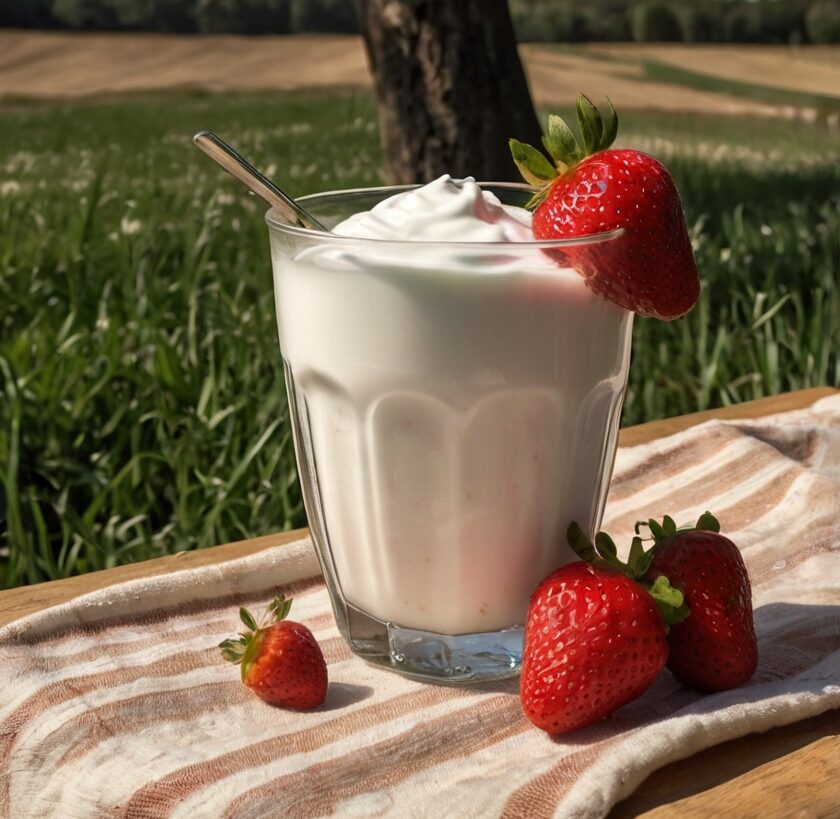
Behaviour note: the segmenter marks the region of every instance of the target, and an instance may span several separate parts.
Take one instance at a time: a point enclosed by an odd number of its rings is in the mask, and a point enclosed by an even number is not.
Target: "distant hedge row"
[[[76,30],[135,31],[265,34],[320,32],[354,33],[358,29],[352,0],[0,0],[0,27],[57,28]]]
[[[840,43],[840,0],[685,0],[643,0],[634,4],[623,0],[590,0],[585,4],[571,0],[510,0],[512,16],[519,41],[572,42],[593,41],[777,43]]]
[[[584,4],[576,0],[509,0],[519,41],[573,42],[590,41],[782,43],[840,43],[840,0],[605,0],[589,0]],[[80,30],[125,30],[253,34],[357,31],[353,0],[0,0],[0,27],[57,28]]]

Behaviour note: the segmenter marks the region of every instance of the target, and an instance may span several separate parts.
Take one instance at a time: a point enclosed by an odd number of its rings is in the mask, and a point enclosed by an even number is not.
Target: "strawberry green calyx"
[[[680,623],[688,617],[691,611],[685,601],[683,592],[677,588],[672,586],[666,576],[660,575],[652,584],[642,583],[655,602],[667,627]]]
[[[544,200],[552,182],[590,154],[607,149],[614,142],[618,128],[618,117],[611,101],[607,98],[604,113],[600,112],[587,96],[580,94],[576,106],[577,121],[580,134],[580,141],[561,117],[552,114],[548,118],[548,132],[541,139],[551,161],[538,149],[514,139],[510,139],[509,143],[514,162],[525,180],[538,189],[526,206],[533,209]]]
[[[646,589],[656,604],[667,627],[683,621],[690,613],[682,592],[670,584],[668,578],[661,576],[651,583],[643,579],[648,570],[656,552],[656,545],[645,551],[642,538],[638,534],[633,538],[627,561],[622,561],[617,555],[617,548],[611,537],[606,532],[597,532],[593,543],[576,522],[572,522],[567,531],[567,539],[570,546],[579,557],[598,568],[619,571]]]
[[[706,531],[720,533],[720,524],[711,512],[706,511],[700,516],[695,524],[685,524],[678,527],[670,516],[665,516],[661,523],[652,518],[646,521],[637,521],[634,527],[636,535],[640,535],[642,527],[646,527],[650,533],[650,538],[656,546],[663,540],[676,534],[694,531]]]
[[[250,612],[244,607],[239,610],[240,619],[247,629],[237,638],[224,640],[219,645],[223,659],[227,661],[241,666],[241,675],[244,682],[256,658],[268,627],[285,619],[288,615],[293,601],[281,595],[274,600],[269,605],[258,623]]]

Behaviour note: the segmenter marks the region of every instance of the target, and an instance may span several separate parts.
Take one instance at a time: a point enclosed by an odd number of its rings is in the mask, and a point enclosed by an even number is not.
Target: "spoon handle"
[[[321,231],[328,231],[322,224],[254,167],[229,145],[211,131],[203,130],[196,133],[192,138],[195,145],[257,195],[278,211],[283,219],[290,224]]]

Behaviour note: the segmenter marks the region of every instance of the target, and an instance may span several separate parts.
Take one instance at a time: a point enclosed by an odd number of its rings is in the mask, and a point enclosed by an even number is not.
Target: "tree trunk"
[[[541,133],[518,54],[506,0],[357,0],[357,10],[376,90],[380,131],[390,182],[397,183],[426,182],[446,172],[456,177],[471,176],[487,181],[520,180],[506,144],[510,137],[538,145]]]

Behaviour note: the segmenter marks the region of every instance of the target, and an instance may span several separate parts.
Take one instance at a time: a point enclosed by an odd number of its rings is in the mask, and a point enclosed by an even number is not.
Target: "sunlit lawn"
[[[60,105],[21,103],[4,109],[0,150],[0,456],[0,584],[18,585],[305,524],[296,478],[276,335],[267,244],[261,208],[188,144],[190,133],[212,126],[285,182],[293,194],[381,182],[374,109],[366,95],[274,94],[224,98],[187,94]],[[623,141],[651,151],[670,164],[682,193],[705,288],[699,305],[689,317],[673,324],[638,320],[625,425],[804,387],[840,381],[840,160],[835,132],[792,122],[633,115],[624,119]]]

